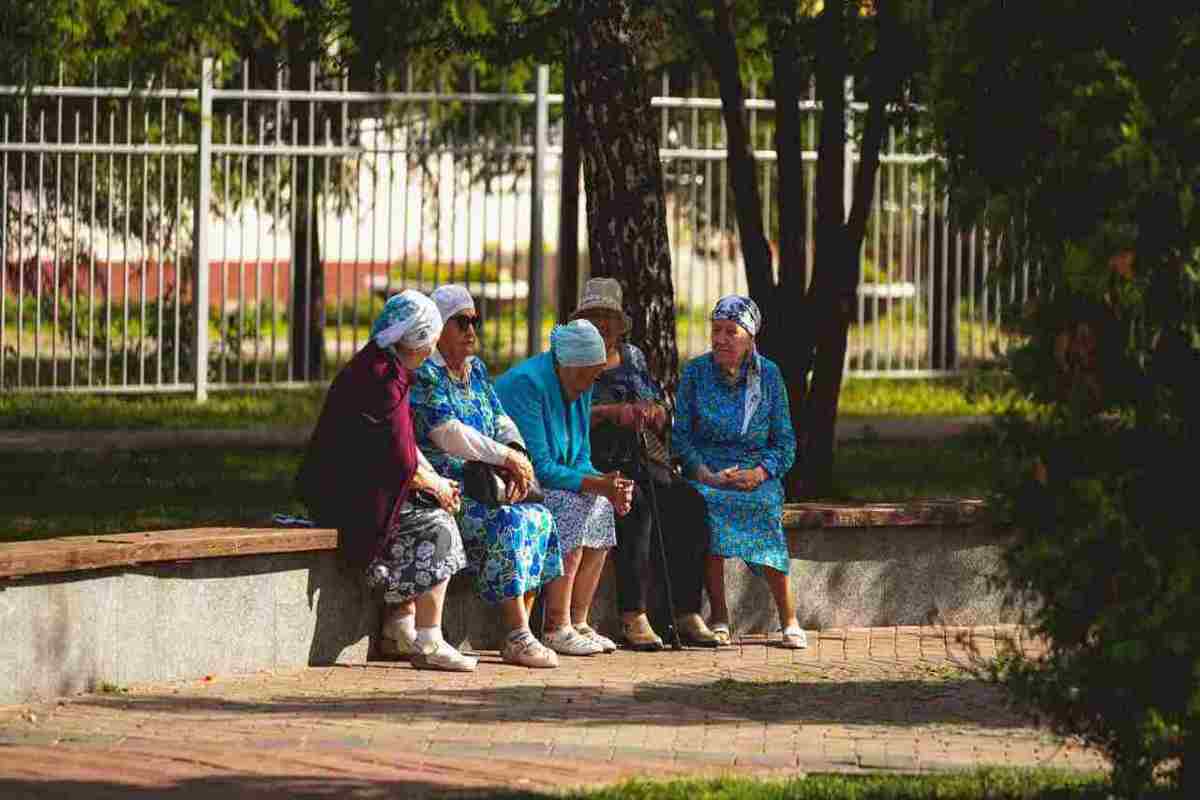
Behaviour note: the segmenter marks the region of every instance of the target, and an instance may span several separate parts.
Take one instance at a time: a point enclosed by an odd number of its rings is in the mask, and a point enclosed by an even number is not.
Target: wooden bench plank
[[[194,559],[337,549],[337,531],[329,529],[306,529],[288,528],[266,529],[228,528],[196,529],[102,536],[64,537],[44,541],[22,542],[0,545],[0,578],[78,571]]]
[[[331,529],[210,527],[137,533],[52,538],[45,540],[0,544],[0,578],[9,578],[206,558],[329,550],[337,549],[337,532]],[[966,526],[982,518],[984,503],[978,499],[905,503],[803,503],[784,506],[783,527],[792,530],[877,527]]]

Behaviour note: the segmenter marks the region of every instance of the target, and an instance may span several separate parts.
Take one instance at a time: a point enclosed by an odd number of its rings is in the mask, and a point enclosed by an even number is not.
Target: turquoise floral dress
[[[476,592],[486,602],[494,604],[523,595],[562,575],[563,567],[557,530],[552,514],[541,504],[526,503],[489,508],[463,496],[460,527]],[[491,439],[498,439],[500,419],[507,416],[490,380],[486,367],[480,359],[472,357],[469,377],[465,385],[453,379],[444,364],[428,358],[416,372],[411,399],[418,445],[440,476],[461,482],[463,478],[463,461],[439,449],[430,438],[430,432],[450,421],[457,420]]]
[[[783,490],[781,478],[793,465],[796,442],[791,424],[787,390],[777,365],[752,351],[733,385],[723,379],[710,352],[688,363],[682,374],[672,435],[673,449],[683,462],[686,474],[693,477],[701,463],[714,473],[730,467],[747,469],[762,465],[770,477],[753,491],[717,488],[692,480],[707,502],[712,537],[710,553],[744,560],[757,571],[766,566],[786,573],[790,558],[782,523]]]

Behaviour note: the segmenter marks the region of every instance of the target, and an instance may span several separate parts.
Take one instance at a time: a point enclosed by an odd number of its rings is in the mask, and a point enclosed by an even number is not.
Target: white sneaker
[[[785,649],[806,649],[808,645],[806,634],[802,628],[790,628],[783,630],[781,644]]]
[[[429,653],[417,653],[411,656],[411,662],[414,668],[458,672],[474,672],[479,661],[476,657],[464,655],[447,642],[443,641],[437,644],[436,649]]]
[[[585,624],[575,625],[575,630],[582,636],[601,646],[603,652],[608,653],[614,652],[618,649],[616,643],[612,640],[600,634],[589,625]]]
[[[544,638],[544,644],[552,650],[562,655],[579,656],[590,656],[604,652],[603,646],[583,636],[570,626],[566,626],[558,630],[547,634]]]
[[[557,668],[559,665],[558,654],[546,647],[530,634],[517,640],[507,640],[501,652],[502,660],[508,663],[533,668]]]

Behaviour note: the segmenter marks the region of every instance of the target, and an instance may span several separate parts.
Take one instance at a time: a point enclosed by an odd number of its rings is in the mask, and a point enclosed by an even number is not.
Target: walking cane
[[[646,454],[649,445],[644,431],[639,431],[638,436],[638,456],[649,486],[651,515],[660,553],[662,574],[665,588],[669,620],[667,624],[667,637],[674,650],[682,650],[682,644],[675,623],[676,617],[665,544],[661,526],[661,521],[653,476],[650,472]]]

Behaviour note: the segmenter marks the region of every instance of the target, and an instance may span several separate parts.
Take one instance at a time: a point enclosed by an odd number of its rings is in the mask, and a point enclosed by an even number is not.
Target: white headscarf
[[[384,348],[397,344],[409,350],[418,350],[435,344],[440,336],[443,324],[438,308],[430,298],[415,290],[409,289],[390,297],[372,328],[371,336],[379,347]]]
[[[461,285],[447,284],[439,287],[430,295],[439,310],[443,324],[452,317],[465,311],[475,312],[475,305],[472,297],[467,289]]]

